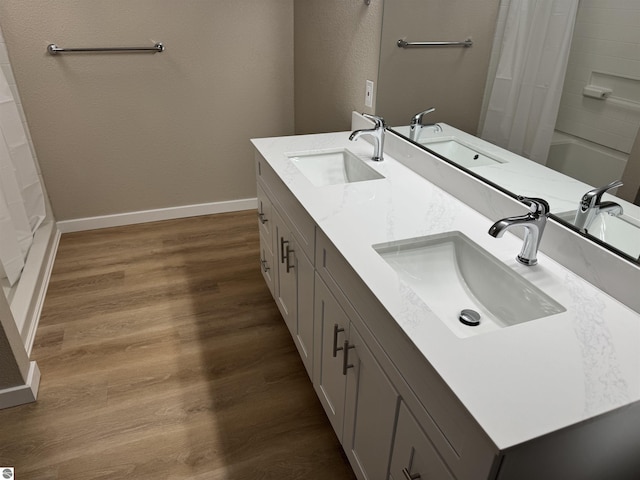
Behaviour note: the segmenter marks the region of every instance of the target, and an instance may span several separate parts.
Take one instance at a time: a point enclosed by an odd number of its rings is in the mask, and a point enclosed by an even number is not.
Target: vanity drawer
[[[283,219],[289,226],[292,232],[296,237],[299,245],[304,251],[310,259],[314,259],[315,247],[315,223],[288,188],[277,175],[266,161],[260,154],[256,153],[256,175],[258,180],[258,184],[276,206],[282,215]]]
[[[414,417],[458,480],[474,480],[491,478],[492,470],[497,457],[497,449],[447,385],[394,320],[321,230],[317,228],[316,239],[316,269],[345,311],[358,313],[353,318],[365,342],[391,380]]]

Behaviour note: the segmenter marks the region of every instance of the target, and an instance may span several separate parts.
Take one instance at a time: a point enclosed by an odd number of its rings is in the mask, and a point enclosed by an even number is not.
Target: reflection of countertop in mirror
[[[525,158],[444,123],[438,123],[442,130],[438,131],[431,127],[426,127],[421,130],[417,143],[423,144],[429,149],[429,143],[453,138],[458,139],[465,145],[476,148],[481,152],[500,161],[469,168],[473,172],[517,195],[539,197],[543,198],[549,202],[552,214],[570,211],[576,209],[581,198],[587,191],[599,185],[592,186]],[[626,214],[640,220],[640,207],[609,194],[605,194],[602,200],[610,200],[618,203],[623,207]],[[393,127],[400,134],[409,137],[409,126]]]
[[[362,141],[348,142],[348,132],[329,134],[262,139],[252,141],[257,149],[390,315],[449,386],[497,446],[502,449],[640,401],[640,315],[610,297],[542,253],[537,267],[526,267],[517,263],[514,258],[523,242],[508,232],[501,240],[490,237],[486,232],[493,222],[393,159],[395,152],[387,152],[384,163],[366,162],[386,178],[377,180],[315,187],[286,156],[293,152],[346,148],[365,160],[372,152],[372,146]],[[416,296],[374,249],[374,245],[458,230],[566,308],[565,312],[468,338],[459,338],[436,316],[426,303]],[[385,338],[377,338],[384,348]]]
[[[543,198],[549,202],[552,213],[568,223],[574,223],[568,212],[575,212],[583,195],[596,186],[592,186],[525,158],[446,124],[438,123],[439,129],[428,126],[421,129],[417,143],[429,148],[487,180],[516,195]],[[640,251],[640,228],[636,228],[635,224],[640,224],[640,207],[605,192],[603,201],[613,201],[622,206],[626,222],[622,229],[614,226],[621,222],[598,219],[599,228],[590,230],[590,234],[634,258],[638,258]],[[461,145],[467,150],[479,152],[479,163],[475,164],[468,159],[468,155],[458,160],[452,148],[445,149],[440,147],[446,143]],[[400,134],[409,137],[409,126],[394,128]],[[599,216],[609,215],[604,213]]]

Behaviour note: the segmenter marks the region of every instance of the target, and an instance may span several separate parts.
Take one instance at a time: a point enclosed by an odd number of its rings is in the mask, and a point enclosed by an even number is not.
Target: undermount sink
[[[589,234],[603,241],[635,258],[640,257],[640,221],[624,214],[620,215],[611,215],[605,212],[603,212],[595,216],[591,225],[587,230]],[[554,214],[561,219],[573,224],[575,219],[576,210]]]
[[[322,186],[357,182],[380,179],[384,178],[381,174],[366,164],[363,160],[346,149],[339,149],[335,150],[329,150],[295,153],[287,155],[293,164],[316,186]]]
[[[420,141],[420,143],[429,149],[458,164],[466,168],[471,168],[490,165],[498,165],[503,163],[507,163],[506,160],[497,159],[487,154],[472,146],[466,145],[454,137],[442,137],[438,138],[430,139]]]
[[[409,286],[456,335],[463,338],[538,319],[566,311],[565,308],[517,273],[484,250],[460,232],[454,231],[436,235],[374,245],[374,249],[394,270],[402,281]],[[471,310],[480,315],[480,323],[476,326],[465,325],[459,320],[462,310]]]

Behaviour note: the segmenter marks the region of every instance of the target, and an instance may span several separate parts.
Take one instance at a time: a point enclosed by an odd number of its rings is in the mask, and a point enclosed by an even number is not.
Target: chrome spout
[[[537,264],[537,253],[546,224],[550,209],[549,205],[544,199],[534,198],[518,197],[521,201],[529,206],[531,211],[524,215],[509,217],[499,220],[490,227],[488,233],[495,238],[499,238],[509,229],[517,226],[521,226],[525,228],[523,244],[520,254],[515,258],[521,263],[528,266],[532,266]]]
[[[372,158],[375,161],[383,161],[384,145],[384,140],[386,125],[383,118],[376,116],[363,113],[362,115],[366,118],[374,122],[374,128],[357,130],[351,133],[348,140],[354,141],[363,135],[370,135],[373,139],[374,152]]]
[[[443,130],[437,123],[431,124],[423,124],[422,121],[424,116],[435,111],[436,110],[433,106],[413,116],[410,123],[410,140],[415,141],[419,140],[420,133],[424,127],[433,127],[436,132]]]
[[[581,232],[586,232],[591,225],[597,215],[601,213],[607,213],[616,216],[623,213],[623,208],[617,203],[610,201],[602,201],[603,194],[609,190],[623,185],[622,181],[615,181],[605,186],[593,189],[584,194],[581,200],[574,219],[574,224]]]

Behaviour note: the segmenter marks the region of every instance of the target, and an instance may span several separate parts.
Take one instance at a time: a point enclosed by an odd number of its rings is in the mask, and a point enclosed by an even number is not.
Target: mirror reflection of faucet
[[[433,127],[435,132],[442,132],[442,127],[438,123],[430,124],[423,124],[422,120],[424,116],[435,111],[436,110],[433,106],[413,116],[410,123],[410,139],[416,142],[419,138],[421,130],[426,127]]]
[[[362,135],[370,135],[374,141],[374,152],[372,158],[375,161],[383,161],[384,145],[384,138],[386,127],[384,119],[378,116],[362,113],[362,116],[374,122],[374,128],[368,129],[357,130],[351,133],[349,140],[354,141],[358,139]]]
[[[520,263],[529,266],[537,265],[537,253],[547,219],[550,213],[550,207],[546,200],[539,198],[518,197],[519,200],[529,206],[530,212],[524,215],[504,218],[498,221],[491,226],[488,232],[491,236],[498,238],[502,236],[505,231],[515,226],[524,226],[525,232],[522,250],[516,258]]]
[[[602,187],[592,189],[583,195],[575,215],[574,224],[579,230],[586,233],[588,229],[598,214],[603,213],[607,213],[616,216],[623,214],[623,208],[617,203],[610,201],[602,201],[603,194],[609,190],[622,186],[622,182],[618,180]]]

